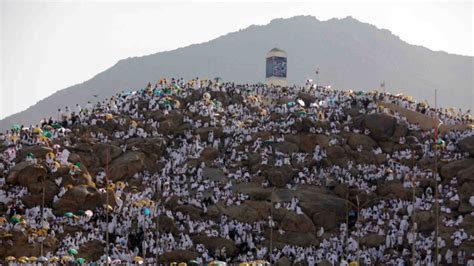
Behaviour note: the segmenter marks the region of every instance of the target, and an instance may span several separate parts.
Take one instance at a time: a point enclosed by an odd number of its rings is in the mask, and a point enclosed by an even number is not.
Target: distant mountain
[[[298,16],[287,19],[274,19],[268,25],[260,26],[253,25],[245,29],[230,33],[205,43],[196,44],[170,51],[139,57],[134,57],[121,60],[115,65],[85,82],[59,91],[23,111],[8,117],[0,121],[0,128],[2,132],[14,123],[26,124],[35,123],[44,117],[55,115],[58,108],[71,107],[78,103],[82,105],[88,101],[96,101],[127,88],[141,88],[148,82],[155,82],[162,77],[183,77],[187,79],[204,76],[213,77],[219,76],[226,80],[242,83],[264,81],[265,71],[265,56],[268,51],[276,46],[288,52],[288,78],[290,84],[301,84],[308,78],[314,78],[314,69],[320,68],[320,83],[343,89],[368,90],[379,87],[384,79],[388,91],[396,93],[401,92],[413,96],[419,100],[433,100],[433,89],[438,88],[439,105],[466,108],[473,108],[473,57],[436,52],[420,46],[410,45],[388,31],[357,20],[351,17],[322,21],[310,16]],[[93,95],[99,95],[96,99]]]

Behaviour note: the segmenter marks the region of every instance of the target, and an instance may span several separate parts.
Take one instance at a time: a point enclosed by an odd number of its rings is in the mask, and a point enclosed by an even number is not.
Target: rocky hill
[[[435,248],[433,242],[438,218],[442,264],[449,263],[448,254],[458,264],[467,263],[474,251],[474,196],[474,132],[469,127],[440,134],[435,143],[432,130],[423,130],[398,113],[383,108],[384,102],[421,110],[428,120],[434,110],[402,97],[388,94],[339,91],[318,87],[273,88],[262,85],[238,85],[231,83],[173,81],[133,91],[123,92],[93,106],[87,106],[78,114],[64,114],[64,121],[47,121],[38,128],[16,128],[1,135],[0,208],[0,262],[37,260],[88,261],[105,262],[106,232],[108,228],[110,262],[155,262],[157,246],[160,263],[187,262],[191,265],[217,260],[235,262],[263,259],[279,265],[327,265],[358,260],[367,265],[410,262],[414,232],[416,232],[415,259],[424,264],[434,260]],[[439,197],[439,218],[436,214],[435,197]],[[461,122],[454,116],[446,119]]]
[[[474,109],[474,97],[472,87],[473,57],[432,51],[424,47],[408,44],[389,31],[357,20],[351,17],[322,21],[310,16],[297,16],[289,19],[276,19],[263,26],[253,25],[239,31],[230,33],[210,41],[170,51],[139,57],[132,57],[121,60],[103,72],[82,83],[61,90],[50,96],[44,94],[44,99],[24,111],[5,118],[0,121],[0,130],[5,131],[11,124],[19,123],[27,126],[44,118],[56,117],[57,110],[65,106],[84,105],[89,101],[101,100],[125,89],[138,88],[145,82],[155,82],[162,77],[181,76],[187,79],[208,76],[209,78],[220,77],[240,83],[257,83],[263,81],[265,76],[265,54],[276,46],[288,52],[288,77],[290,84],[301,84],[307,79],[315,79],[314,72],[318,67],[321,71],[317,81],[322,84],[331,84],[334,88],[360,90],[378,88],[383,80],[389,92],[410,95],[421,101],[426,99],[433,104],[433,89],[439,89],[438,106]]]

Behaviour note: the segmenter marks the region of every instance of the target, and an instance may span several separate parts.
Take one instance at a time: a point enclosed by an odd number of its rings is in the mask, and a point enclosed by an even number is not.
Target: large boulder
[[[251,223],[263,219],[267,219],[270,214],[271,206],[271,202],[259,201],[252,201],[248,200],[248,201],[243,202],[240,206],[232,205],[228,207],[224,207],[219,204],[217,205],[221,213],[225,214],[231,218],[244,222]]]
[[[474,233],[474,216],[470,215],[466,215],[463,221],[463,225],[466,231],[469,235],[473,235]]]
[[[469,201],[471,196],[473,195],[472,191],[474,191],[474,182],[464,182],[460,188],[458,188],[458,192],[460,196],[460,204],[458,209],[459,213],[464,214],[468,214],[474,211],[474,206],[471,205]]]
[[[137,137],[132,139],[127,140],[127,148],[145,153],[148,157],[152,156],[156,159],[163,154],[164,151],[167,143],[165,139],[161,137],[145,138],[147,139]]]
[[[397,126],[397,120],[393,117],[386,114],[370,114],[364,117],[363,123],[364,127],[370,130],[371,137],[377,141],[385,141],[390,139],[393,135]]]
[[[196,259],[199,255],[198,253],[188,250],[172,250],[174,251],[170,251],[166,252],[159,257],[160,262],[170,263],[171,262],[185,262]]]
[[[248,154],[247,164],[250,168],[254,167],[262,162],[262,156],[259,154]]]
[[[0,244],[0,258],[4,259],[8,256],[13,256],[17,258],[24,256],[30,257],[33,256],[38,256],[40,253],[40,244],[34,243],[30,243],[28,234],[24,231],[9,230],[8,232],[13,236],[7,237],[2,237],[2,242],[4,242]],[[43,250],[45,254],[50,252],[52,253],[56,252],[61,241],[57,238],[53,237],[47,237],[44,241],[44,248]],[[9,265],[3,261],[2,265]],[[2,235],[4,235],[6,231],[2,231]]]
[[[169,233],[176,235],[179,233],[178,229],[176,226],[176,221],[173,219],[169,217],[164,215],[160,215],[159,218],[159,230],[160,232]]]
[[[80,164],[90,169],[94,169],[100,167],[100,161],[95,154],[91,147],[91,151],[86,152],[75,149],[73,151],[70,155],[68,159],[69,162],[74,163],[82,163]]]
[[[277,211],[282,211],[284,212],[283,217],[281,220],[280,225],[281,226],[283,230],[293,232],[309,233],[313,233],[316,231],[313,223],[309,217],[307,215],[303,214],[297,214],[296,212],[285,210],[287,209],[280,209]]]
[[[41,206],[43,201],[43,192],[42,194],[43,187],[43,183],[41,182],[36,185],[40,189],[35,193],[30,193],[26,195],[24,195],[21,199],[24,204],[29,208],[31,208],[37,206]],[[55,195],[59,192],[59,189],[55,182],[51,180],[45,180],[44,183],[44,201],[47,205],[51,204]]]
[[[18,175],[18,182],[20,185],[28,187],[28,189],[31,193],[36,194],[40,192],[41,190],[41,182],[43,178],[46,178],[47,174],[47,170],[44,166],[36,164],[37,165],[30,165],[21,170]]]
[[[269,131],[258,131],[260,132],[255,132],[251,133],[252,139],[252,141],[254,141],[258,139],[262,140],[262,141],[270,139],[273,135],[273,133]]]
[[[374,234],[369,234],[365,236],[360,240],[361,245],[368,247],[378,247],[386,242],[384,241],[386,240],[384,235]]]
[[[285,187],[288,182],[292,179],[293,175],[293,169],[288,165],[283,165],[285,166],[277,167],[273,167],[265,169],[262,174],[269,179],[270,183],[275,186],[280,188]]]
[[[222,169],[218,168],[214,168],[206,167],[203,170],[202,175],[205,180],[216,181],[226,182],[226,177]]]
[[[201,159],[205,161],[211,161],[215,159],[219,156],[219,151],[216,149],[212,147],[205,147],[201,153]]]
[[[472,156],[474,156],[474,136],[470,136],[461,140],[458,144],[461,150],[465,152],[467,152]]]
[[[445,178],[449,179],[457,175],[461,170],[466,169],[474,165],[474,159],[461,159],[463,160],[454,161],[446,164],[441,167],[440,173],[443,178]]]
[[[435,229],[435,216],[434,212],[426,211],[418,211],[414,213],[415,222],[416,222],[418,226],[418,230],[423,232],[430,231]]]
[[[104,254],[105,244],[98,240],[92,240],[81,245],[78,251],[78,253],[77,257],[81,257],[89,261],[95,261],[99,260],[102,255]]]
[[[371,150],[375,147],[377,147],[377,143],[370,137],[363,134],[357,134],[353,133],[355,134],[350,134],[348,138],[348,143],[351,148],[355,150],[357,149],[357,146],[361,145],[364,150]]]
[[[95,183],[93,182],[92,177],[88,171],[88,169],[83,165],[80,166],[80,171],[73,175],[69,175],[69,170],[67,166],[62,166],[53,176],[54,178],[61,177],[62,177],[62,186],[67,186],[71,185],[74,186],[83,185],[87,185],[95,187]]]
[[[430,158],[429,156],[426,156],[418,160],[417,165],[421,167],[423,169],[429,169],[433,170],[435,167],[435,162],[434,158]]]
[[[195,131],[195,133],[199,134],[201,140],[208,140],[209,133],[212,131],[214,136],[214,138],[219,138],[223,136],[223,129],[220,127],[200,127],[202,128],[197,128]]]
[[[392,137],[397,141],[400,139],[398,138],[404,137],[406,136],[408,132],[408,128],[406,124],[402,123],[397,123],[395,130]]]
[[[375,193],[380,197],[387,197],[400,198],[406,200],[410,200],[412,197],[412,192],[410,189],[404,188],[402,184],[398,181],[388,181],[390,182],[385,182],[377,185],[377,187]]]
[[[119,147],[114,145],[108,144],[100,143],[93,146],[93,150],[95,154],[99,160],[101,165],[105,165],[109,163],[114,159],[121,155],[123,149]]]
[[[141,152],[136,152],[130,151],[123,154],[117,158],[112,161],[110,165],[109,176],[111,180],[115,181],[131,177],[136,173],[144,170],[145,162],[145,158],[146,158],[145,154]]]
[[[61,215],[67,212],[76,212],[80,210],[93,210],[97,207],[99,207],[106,203],[103,197],[96,187],[89,186],[85,185],[81,185],[72,188],[67,191],[58,201],[53,204],[53,208],[55,213]],[[109,205],[113,205],[114,196],[109,194]]]
[[[6,179],[6,183],[14,185],[18,184],[18,176],[22,170],[23,171],[26,168],[35,164],[31,161],[22,161],[14,166],[14,167],[10,169],[9,173]]]
[[[377,143],[379,144],[381,148],[384,153],[388,153],[391,154],[393,152],[394,146],[395,143],[390,141],[382,141]]]
[[[349,154],[353,159],[356,163],[363,164],[374,164],[378,163],[377,157],[375,155],[372,151],[367,150],[363,150],[360,152],[351,149],[347,146],[345,146],[347,154]],[[380,160],[384,160],[386,159],[384,155],[381,155],[383,156],[379,156]]]
[[[339,146],[331,146],[327,148],[327,158],[334,164],[336,164],[340,166],[344,166],[347,164],[348,160],[348,158],[346,152],[343,147]]]
[[[277,151],[281,152],[285,154],[291,154],[299,151],[298,145],[290,142],[284,141],[285,142],[276,143],[272,144],[272,148],[273,147],[275,151]]]
[[[282,257],[274,264],[277,266],[290,266],[292,265],[290,261],[287,257]]]
[[[277,230],[273,229],[273,235],[274,247],[283,248],[284,245],[291,245],[302,246],[306,247],[311,245],[315,246],[319,246],[319,242],[314,233],[283,231],[285,232],[281,233]],[[270,230],[266,230],[265,235],[268,241],[270,240]]]
[[[338,228],[338,224],[334,222],[338,220],[337,214],[335,211],[331,210],[326,210],[328,211],[320,211],[313,214],[312,219],[313,222],[317,229],[323,227],[326,231],[330,231]],[[339,221],[343,221],[340,218],[342,217],[339,217]]]
[[[302,135],[299,140],[299,147],[301,151],[306,152],[314,152],[316,145],[318,145],[322,148],[327,148],[329,145],[330,137],[325,135],[312,134],[308,134],[306,135]]]
[[[224,246],[225,247],[226,253],[228,256],[235,254],[237,250],[235,243],[231,240],[224,238],[214,237],[210,237],[203,235],[190,236],[194,244],[200,243],[202,244],[212,253],[217,249],[221,250]]]
[[[192,205],[179,205],[173,209],[173,211],[178,212],[180,212],[186,215],[189,215],[192,220],[198,220],[202,218],[201,216],[204,214],[201,209]]]
[[[260,185],[262,184],[256,183],[239,183],[241,184],[237,184],[233,185],[232,189],[236,192],[238,193],[242,193],[249,196],[251,200],[263,201],[271,199],[270,198],[272,193],[272,189],[270,188],[265,188]]]
[[[51,148],[46,146],[42,146],[36,145],[35,146],[25,147],[20,150],[18,155],[17,156],[17,160],[18,162],[23,160],[25,159],[27,154],[30,153],[32,153],[33,154],[35,158],[44,159],[47,153],[51,152],[54,150]]]
[[[470,167],[462,170],[457,173],[460,183],[469,182],[474,182],[474,165]]]
[[[170,135],[174,135],[178,133],[179,129],[183,122],[183,116],[181,113],[177,112],[173,112],[168,115],[164,116],[161,117],[162,120],[159,125],[158,132],[166,136]]]
[[[344,222],[346,218],[346,201],[329,193],[326,189],[318,187],[303,187],[296,191],[291,191],[292,195],[288,195],[286,201],[292,200],[290,197],[296,196],[300,201],[299,205],[300,205],[303,211],[307,216],[312,218],[313,223],[316,229],[323,227],[328,230],[337,228],[339,222]],[[327,219],[325,218],[330,217],[334,220]]]

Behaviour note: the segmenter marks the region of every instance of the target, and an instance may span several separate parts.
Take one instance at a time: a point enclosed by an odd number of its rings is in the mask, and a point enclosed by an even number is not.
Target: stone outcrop
[[[119,180],[129,178],[138,172],[143,170],[145,165],[145,154],[141,152],[128,151],[112,161],[109,167],[109,175],[111,180]]]
[[[370,130],[370,134],[372,138],[378,141],[382,141],[390,139],[393,135],[396,129],[397,125],[397,121],[395,118],[385,114],[369,114],[364,119],[363,124],[366,128]]]

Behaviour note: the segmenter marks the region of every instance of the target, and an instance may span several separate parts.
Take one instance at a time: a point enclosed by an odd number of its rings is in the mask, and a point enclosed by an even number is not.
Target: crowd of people
[[[439,248],[438,261],[444,264],[474,265],[474,253],[463,244],[474,239],[463,227],[463,215],[451,208],[460,202],[458,179],[444,180],[436,173],[412,163],[424,158],[433,158],[436,154],[446,162],[462,159],[470,156],[459,150],[458,141],[474,134],[474,129],[451,131],[438,137],[443,141],[442,148],[432,136],[433,131],[424,131],[401,115],[379,108],[379,103],[388,102],[429,115],[435,114],[448,124],[474,122],[466,113],[437,110],[406,97],[377,92],[363,93],[336,90],[311,84],[283,88],[258,84],[238,84],[196,78],[188,82],[181,78],[160,81],[137,91],[125,91],[97,103],[59,109],[57,115],[28,127],[16,125],[0,136],[4,149],[0,157],[0,169],[4,174],[0,181],[0,202],[6,208],[0,228],[4,232],[50,229],[28,237],[28,243],[37,244],[49,237],[61,236],[58,249],[44,254],[46,258],[74,256],[73,250],[80,250],[82,245],[94,240],[104,243],[104,254],[97,262],[134,262],[138,256],[146,263],[153,263],[155,258],[175,250],[191,250],[197,253],[196,262],[201,264],[216,260],[234,263],[265,259],[273,264],[285,257],[291,262],[315,265],[325,260],[334,265],[349,265],[353,260],[365,264],[407,265],[415,257],[415,265],[434,265],[436,240]],[[51,174],[63,166],[69,167],[70,176],[80,172],[80,165],[70,160],[70,151],[79,141],[72,129],[76,126],[96,126],[106,122],[118,124],[127,130],[116,129],[108,134],[101,131],[89,133],[92,143],[110,143],[118,140],[123,151],[132,149],[123,141],[134,138],[164,137],[169,141],[166,150],[156,163],[162,166],[158,172],[142,171],[119,184],[111,181],[105,169],[92,178],[101,193],[113,188],[117,205],[105,211],[102,207],[72,217],[55,215],[51,204],[27,209],[21,198],[30,193],[26,187],[8,184],[6,177],[18,162],[17,156],[25,146],[44,145],[54,149],[42,159],[29,154],[25,158],[32,163],[43,163]],[[235,185],[252,182],[256,175],[241,162],[249,160],[249,154],[260,154],[260,164],[278,167],[288,166],[298,171],[287,184],[288,190],[304,186],[325,187],[332,181],[368,195],[375,192],[379,183],[398,181],[406,188],[421,188],[422,181],[438,179],[438,187],[425,187],[410,200],[397,198],[377,198],[355,213],[356,221],[352,223],[340,222],[336,231],[321,227],[314,232],[320,245],[298,246],[283,243],[271,245],[267,231],[284,236],[285,232],[273,216],[248,223],[226,215],[210,216],[217,206],[238,207],[250,199],[249,195],[234,191]],[[348,143],[342,133],[354,133],[370,135],[370,131],[354,122],[355,114],[349,110],[356,110],[358,115],[388,113],[422,137],[409,140],[421,150],[415,154],[409,147],[387,153],[377,146],[369,150],[375,155],[385,155],[382,162],[360,163],[351,160],[345,165],[323,163],[327,158],[327,148]],[[329,137],[328,147],[316,145],[313,152],[296,151],[284,154],[272,145],[284,142],[286,136],[299,133],[295,125],[304,119],[313,121],[307,132]],[[435,230],[418,231],[415,213],[421,211],[433,212],[438,201],[443,226],[454,228],[448,240],[444,234],[436,238]],[[179,112],[188,126],[181,134],[162,135],[159,121],[146,114],[157,111],[166,116]],[[198,235],[226,239],[232,242],[236,250],[225,245],[212,249],[192,239]],[[285,209],[298,215],[305,215],[296,196],[288,202],[272,202],[272,209]],[[204,214],[201,218],[170,209],[168,202],[177,200],[178,204],[192,206]],[[360,239],[371,235],[383,236],[386,241],[375,247],[361,244]],[[176,230],[156,231],[157,216],[171,220]],[[60,189],[53,201],[59,201],[71,187],[63,185],[63,180],[59,178],[54,181]],[[220,154],[211,161],[200,160],[203,151],[210,146]],[[208,179],[204,173],[208,167],[222,169],[223,177]],[[213,130],[203,139],[197,129],[217,127],[223,130],[219,137]],[[81,230],[73,234],[64,234],[66,226],[77,226]],[[139,180],[141,185],[135,189],[130,189],[130,180]],[[272,132],[268,138],[254,137],[258,132]],[[229,101],[221,102],[215,93],[224,93]],[[267,178],[260,183],[263,188],[273,187]],[[11,240],[1,239],[2,245],[12,245]],[[408,139],[400,137],[397,144],[404,145]],[[349,208],[353,213],[355,202],[349,202]],[[354,149],[360,153],[366,147],[358,146]]]

